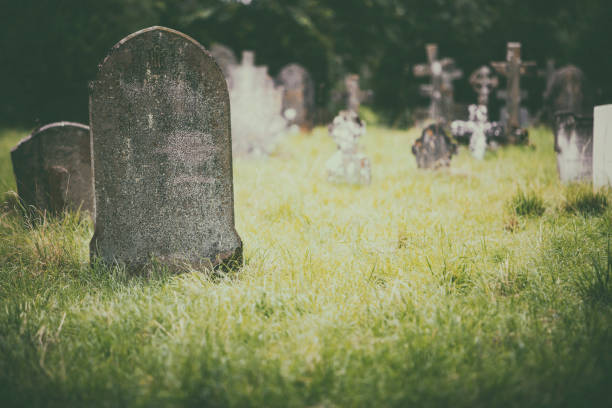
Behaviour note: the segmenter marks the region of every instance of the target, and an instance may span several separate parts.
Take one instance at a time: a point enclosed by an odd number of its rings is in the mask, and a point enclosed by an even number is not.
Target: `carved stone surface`
[[[274,82],[268,74],[266,66],[255,66],[255,54],[251,51],[244,51],[241,65],[230,66],[230,97],[232,109],[231,118],[233,137],[233,150],[235,155],[268,155],[287,132],[286,120],[282,117],[283,88],[275,86]]]
[[[290,125],[295,125],[304,130],[311,130],[313,125],[313,120],[315,96],[314,84],[307,70],[303,67],[297,64],[289,64],[282,68],[277,77],[277,84],[281,85],[284,89],[282,106],[283,115]]]
[[[594,123],[593,158],[593,184],[595,188],[607,186],[612,186],[612,104],[594,107]]]
[[[555,150],[557,153],[557,165],[559,177],[562,182],[590,181],[592,177],[593,167],[593,116],[577,116],[572,113],[560,113],[555,116]]]
[[[242,263],[242,243],[234,228],[234,215],[229,97],[226,83],[221,70],[210,55],[198,42],[179,32],[163,27],[151,27],[128,36],[115,45],[100,66],[96,79],[90,86],[90,120],[92,140],[96,203],[96,227],[90,246],[92,256],[98,256],[106,263],[116,262],[137,270],[153,261],[177,270]]]
[[[453,154],[457,153],[457,147],[446,134],[441,126],[433,124],[423,130],[421,137],[417,139],[412,147],[412,152],[416,158],[418,168],[433,169],[450,166],[450,162]]]
[[[94,212],[94,204],[91,164],[90,141],[89,127],[78,123],[66,122],[59,122],[44,126],[36,130],[29,136],[21,141],[11,152],[11,156],[19,195],[23,201],[25,205],[34,207],[54,213],[59,213],[65,208],[73,210],[79,209],[88,211],[92,216]]]
[[[371,181],[371,169],[370,160],[363,154],[359,152],[358,143],[358,139],[366,132],[366,125],[359,117],[356,112],[349,110],[340,111],[328,128],[329,133],[338,146],[338,150],[328,161],[326,165],[328,173],[328,180],[332,182],[355,184],[369,184]]]

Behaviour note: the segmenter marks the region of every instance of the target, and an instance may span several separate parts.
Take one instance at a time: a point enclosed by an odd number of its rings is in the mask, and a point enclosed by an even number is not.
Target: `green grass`
[[[510,204],[511,212],[519,216],[533,216],[538,217],[544,214],[545,210],[544,200],[537,194],[533,191],[524,192],[523,190],[519,189],[515,195],[511,198]]]
[[[93,223],[74,214],[33,224],[6,205],[0,214],[0,406],[115,406],[352,407],[405,406],[474,407],[610,406],[612,402],[612,308],[608,243],[612,225],[610,208],[588,217],[564,211],[566,188],[557,181],[552,133],[539,128],[529,132],[537,148],[509,147],[488,153],[484,161],[473,160],[463,148],[449,171],[418,171],[409,149],[419,131],[401,132],[373,127],[363,139],[364,149],[372,159],[373,183],[365,188],[326,183],[325,163],[336,148],[322,128],[310,136],[291,136],[270,159],[238,159],[234,169],[237,228],[245,244],[246,264],[241,271],[216,278],[200,271],[174,276],[154,270],[149,277],[129,277],[122,271],[88,263],[88,245]],[[540,217],[516,217],[508,229],[508,205],[518,191],[535,191],[548,208]],[[7,131],[0,133],[0,187],[14,188],[7,151],[24,133]]]

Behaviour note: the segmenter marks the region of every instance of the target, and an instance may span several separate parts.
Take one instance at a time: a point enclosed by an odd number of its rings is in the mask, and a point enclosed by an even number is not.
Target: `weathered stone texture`
[[[19,195],[26,206],[32,206],[44,211],[59,213],[65,208],[73,210],[81,209],[93,214],[93,193],[89,127],[78,123],[66,122],[58,122],[41,127],[19,143],[11,152],[11,156]]]
[[[90,90],[90,116],[96,196],[96,224],[91,246],[92,256],[100,256],[105,263],[118,262],[136,270],[154,260],[172,268],[217,266],[222,263],[240,263],[242,258],[242,243],[234,228],[234,215],[230,118],[230,107],[227,86],[221,70],[212,58],[199,43],[182,33],[162,27],[152,27],[132,34],[114,46],[102,64]]]
[[[412,152],[415,156],[418,168],[435,169],[442,167],[446,167],[450,166],[452,155],[457,153],[457,147],[450,139],[444,131],[442,126],[433,124],[424,129],[420,138],[416,140],[412,148]]]
[[[297,64],[289,64],[282,68],[277,77],[276,82],[284,88],[283,95],[282,112],[289,125],[296,125],[304,130],[311,130],[313,125],[314,103],[314,84],[308,71],[303,67]]]

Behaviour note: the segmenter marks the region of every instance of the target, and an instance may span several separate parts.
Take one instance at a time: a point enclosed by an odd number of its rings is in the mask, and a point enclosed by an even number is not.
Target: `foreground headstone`
[[[457,146],[451,140],[444,131],[442,126],[433,124],[423,130],[421,137],[417,139],[412,147],[412,153],[416,156],[417,167],[427,169],[436,169],[442,167],[446,167],[450,166],[452,155],[457,153]]]
[[[349,110],[340,111],[328,128],[329,133],[336,143],[338,147],[338,151],[329,159],[326,165],[328,173],[328,180],[332,182],[355,184],[369,184],[371,181],[371,169],[370,160],[364,154],[359,152],[358,139],[366,132],[366,125],[359,117],[356,112]]]
[[[163,27],[151,27],[132,34],[115,45],[100,66],[96,79],[90,86],[90,111],[96,203],[96,225],[90,247],[92,255],[99,257],[106,263],[124,264],[131,270],[138,270],[152,262],[164,264],[173,270],[223,265],[236,266],[242,262],[242,243],[234,227],[234,215],[229,97],[226,83],[220,68],[200,44],[182,33]]]
[[[19,195],[25,205],[54,213],[59,213],[65,209],[76,210],[80,208],[94,215],[94,204],[91,164],[90,141],[89,127],[78,123],[66,122],[59,122],[44,126],[36,130],[29,136],[21,141],[11,152],[11,157]]]
[[[303,130],[310,131],[313,125],[314,101],[314,84],[307,70],[303,67],[297,64],[289,64],[282,68],[277,77],[277,83],[283,87],[284,91],[283,95],[282,110],[284,116],[290,126],[294,125]]]
[[[590,181],[592,179],[593,163],[593,116],[578,116],[572,113],[558,113],[555,117],[555,150],[557,153],[557,165],[559,177],[562,182]]]
[[[606,186],[612,186],[612,104],[608,105],[598,106],[594,108],[594,130],[593,153],[593,184],[595,188]]]
[[[267,66],[255,66],[255,54],[251,51],[243,51],[242,64],[230,67],[230,84],[231,118],[233,149],[234,155],[246,155],[261,156],[270,154],[287,130],[286,121],[282,115],[283,88],[275,86],[274,82],[268,74]]]

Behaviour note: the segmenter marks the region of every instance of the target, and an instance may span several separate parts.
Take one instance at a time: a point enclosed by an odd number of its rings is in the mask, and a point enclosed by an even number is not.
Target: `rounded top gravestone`
[[[57,122],[40,127],[29,136],[21,141],[11,152],[11,157],[19,195],[24,204],[55,213],[59,213],[66,208],[74,210],[81,209],[93,214],[93,207],[94,197],[92,180],[89,127],[82,124],[70,122]]]
[[[98,256],[106,263],[118,263],[137,270],[153,261],[166,265],[172,269],[197,268],[242,263],[242,243],[234,227],[233,183],[229,96],[223,73],[209,53],[195,40],[179,32],[163,27],[150,27],[128,36],[115,45],[100,66],[96,80],[90,85],[90,122],[92,139],[96,205],[96,227],[90,246],[92,256]]]

